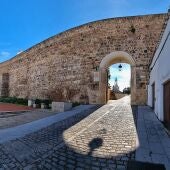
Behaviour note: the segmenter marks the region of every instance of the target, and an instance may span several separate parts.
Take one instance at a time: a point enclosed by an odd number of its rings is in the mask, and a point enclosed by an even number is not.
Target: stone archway
[[[115,51],[117,52],[113,52],[104,57],[101,62],[99,68],[99,102],[97,103],[104,104],[107,102],[106,90],[107,92],[107,71],[108,67],[112,65],[113,64],[122,62],[127,63],[131,65],[131,105],[136,104],[136,65],[134,59],[128,53],[121,51]]]

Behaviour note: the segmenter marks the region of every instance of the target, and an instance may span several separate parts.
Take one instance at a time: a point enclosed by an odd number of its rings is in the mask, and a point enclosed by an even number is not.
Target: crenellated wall
[[[2,87],[3,81],[1,77],[5,73],[9,73],[9,96],[13,96],[25,98],[48,98],[50,94],[57,90],[67,94],[68,90],[71,98],[67,97],[67,100],[71,100],[83,102],[96,103],[99,92],[99,83],[94,82],[94,72],[101,62],[104,57],[109,54],[116,51],[123,51],[132,56],[135,62],[136,66],[136,104],[145,104],[146,102],[147,86],[149,73],[148,68],[160,39],[161,35],[164,30],[168,16],[167,14],[158,14],[156,15],[152,15],[129,17],[116,18],[103,20],[90,23],[77,27],[54,36],[42,42],[23,52],[10,60],[0,64],[0,93],[2,96],[4,88]]]

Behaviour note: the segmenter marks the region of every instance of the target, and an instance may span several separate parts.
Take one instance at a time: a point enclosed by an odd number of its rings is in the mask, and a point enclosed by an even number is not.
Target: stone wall
[[[145,104],[146,100],[148,77],[148,68],[160,39],[160,35],[164,29],[167,18],[167,14],[158,14],[156,15],[151,15],[130,17],[116,18],[103,20],[90,23],[72,29],[59,34],[44,41],[23,52],[12,59],[6,62],[0,64],[0,72],[1,78],[4,73],[9,73],[9,96],[13,96],[27,98],[47,98],[56,91],[72,94],[66,100],[95,103],[97,102],[99,87],[97,82],[94,82],[93,73],[99,65],[102,59],[111,52],[118,51],[124,51],[131,55],[134,59],[136,64],[136,85],[137,83],[136,96],[137,104]],[[0,89],[1,93],[3,89],[1,85]],[[1,80],[0,85],[3,84],[2,79]],[[59,93],[57,95],[62,98]],[[63,94],[61,95],[65,96],[67,95]]]

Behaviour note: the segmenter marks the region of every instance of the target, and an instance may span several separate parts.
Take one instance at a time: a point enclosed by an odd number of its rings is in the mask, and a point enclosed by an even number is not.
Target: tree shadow
[[[48,167],[46,167],[53,157],[55,158],[55,161],[53,161],[54,166],[53,164],[52,168],[63,169],[69,170],[72,169],[102,169],[113,170],[122,169],[120,170],[128,169],[128,162],[130,161],[134,161],[135,159],[135,149],[131,149],[114,154],[114,152],[112,152],[112,149],[116,149],[116,146],[120,144],[118,143],[111,142],[114,148],[111,148],[107,150],[103,147],[107,147],[108,138],[109,138],[107,129],[101,126],[99,129],[95,129],[95,126],[90,128],[92,132],[92,133],[97,131],[97,132],[94,136],[94,138],[91,138],[90,133],[87,129],[87,131],[83,131],[83,133],[80,130],[80,133],[76,131],[78,138],[74,136],[75,137],[71,138],[69,135],[70,133],[66,134],[66,137],[63,130],[62,135],[63,140],[62,138],[63,145],[58,148],[54,149],[54,152],[48,157],[44,160],[43,159],[44,163],[43,165],[42,161],[36,163],[34,168],[46,169]],[[133,118],[136,126],[137,110],[137,106],[132,106]],[[74,133],[74,126],[68,128],[68,130],[72,129],[69,131]],[[121,134],[126,133],[126,129],[125,127],[125,131]],[[102,121],[101,119],[101,124],[106,122]],[[80,134],[84,134],[85,132],[85,136]],[[66,141],[68,140],[66,139],[71,139],[71,140]]]
[[[96,128],[96,126],[90,126],[90,131],[81,129],[86,129],[86,126],[82,128],[82,124],[81,120],[84,121],[84,117],[91,115],[87,112],[86,116],[82,115],[77,115],[70,120],[62,121],[49,127],[43,129],[39,131],[28,135],[23,138],[10,142],[6,144],[0,145],[0,148],[4,148],[5,152],[8,149],[9,154],[20,163],[21,167],[17,167],[22,169],[26,165],[32,167],[29,169],[60,169],[64,170],[77,169],[101,169],[106,170],[129,169],[128,162],[135,161],[135,151],[137,148],[126,150],[119,153],[114,154],[113,148],[117,151],[116,147],[120,144],[115,142],[117,139],[114,141],[110,141],[110,137],[111,133],[105,128],[102,126],[105,124],[104,119],[100,121],[101,125]],[[138,110],[137,106],[132,106],[133,118],[136,126],[137,121],[136,120],[138,116],[137,110]],[[123,130],[122,135],[128,131],[125,124],[124,132]],[[64,133],[68,130],[72,133],[68,133],[65,139]],[[133,162],[129,166],[133,167],[132,170],[137,168],[132,166]],[[108,124],[109,128],[112,128],[112,124]],[[10,164],[7,164],[8,168],[11,169]],[[74,128],[75,123],[76,124],[76,131]],[[22,140],[22,145],[20,148],[21,142]],[[78,125],[76,123],[80,122]],[[95,135],[90,135],[94,133]],[[31,148],[28,150],[29,146]],[[111,146],[108,144],[111,143]],[[99,122],[95,122],[96,124]]]
[[[90,149],[89,153],[87,154],[90,156],[91,156],[94,150],[102,146],[103,142],[103,139],[101,138],[94,138],[94,139],[90,141],[88,145]]]

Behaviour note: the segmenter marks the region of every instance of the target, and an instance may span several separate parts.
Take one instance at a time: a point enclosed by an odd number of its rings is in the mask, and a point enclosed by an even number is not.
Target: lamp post
[[[119,71],[122,71],[122,66],[121,63],[118,67]]]

